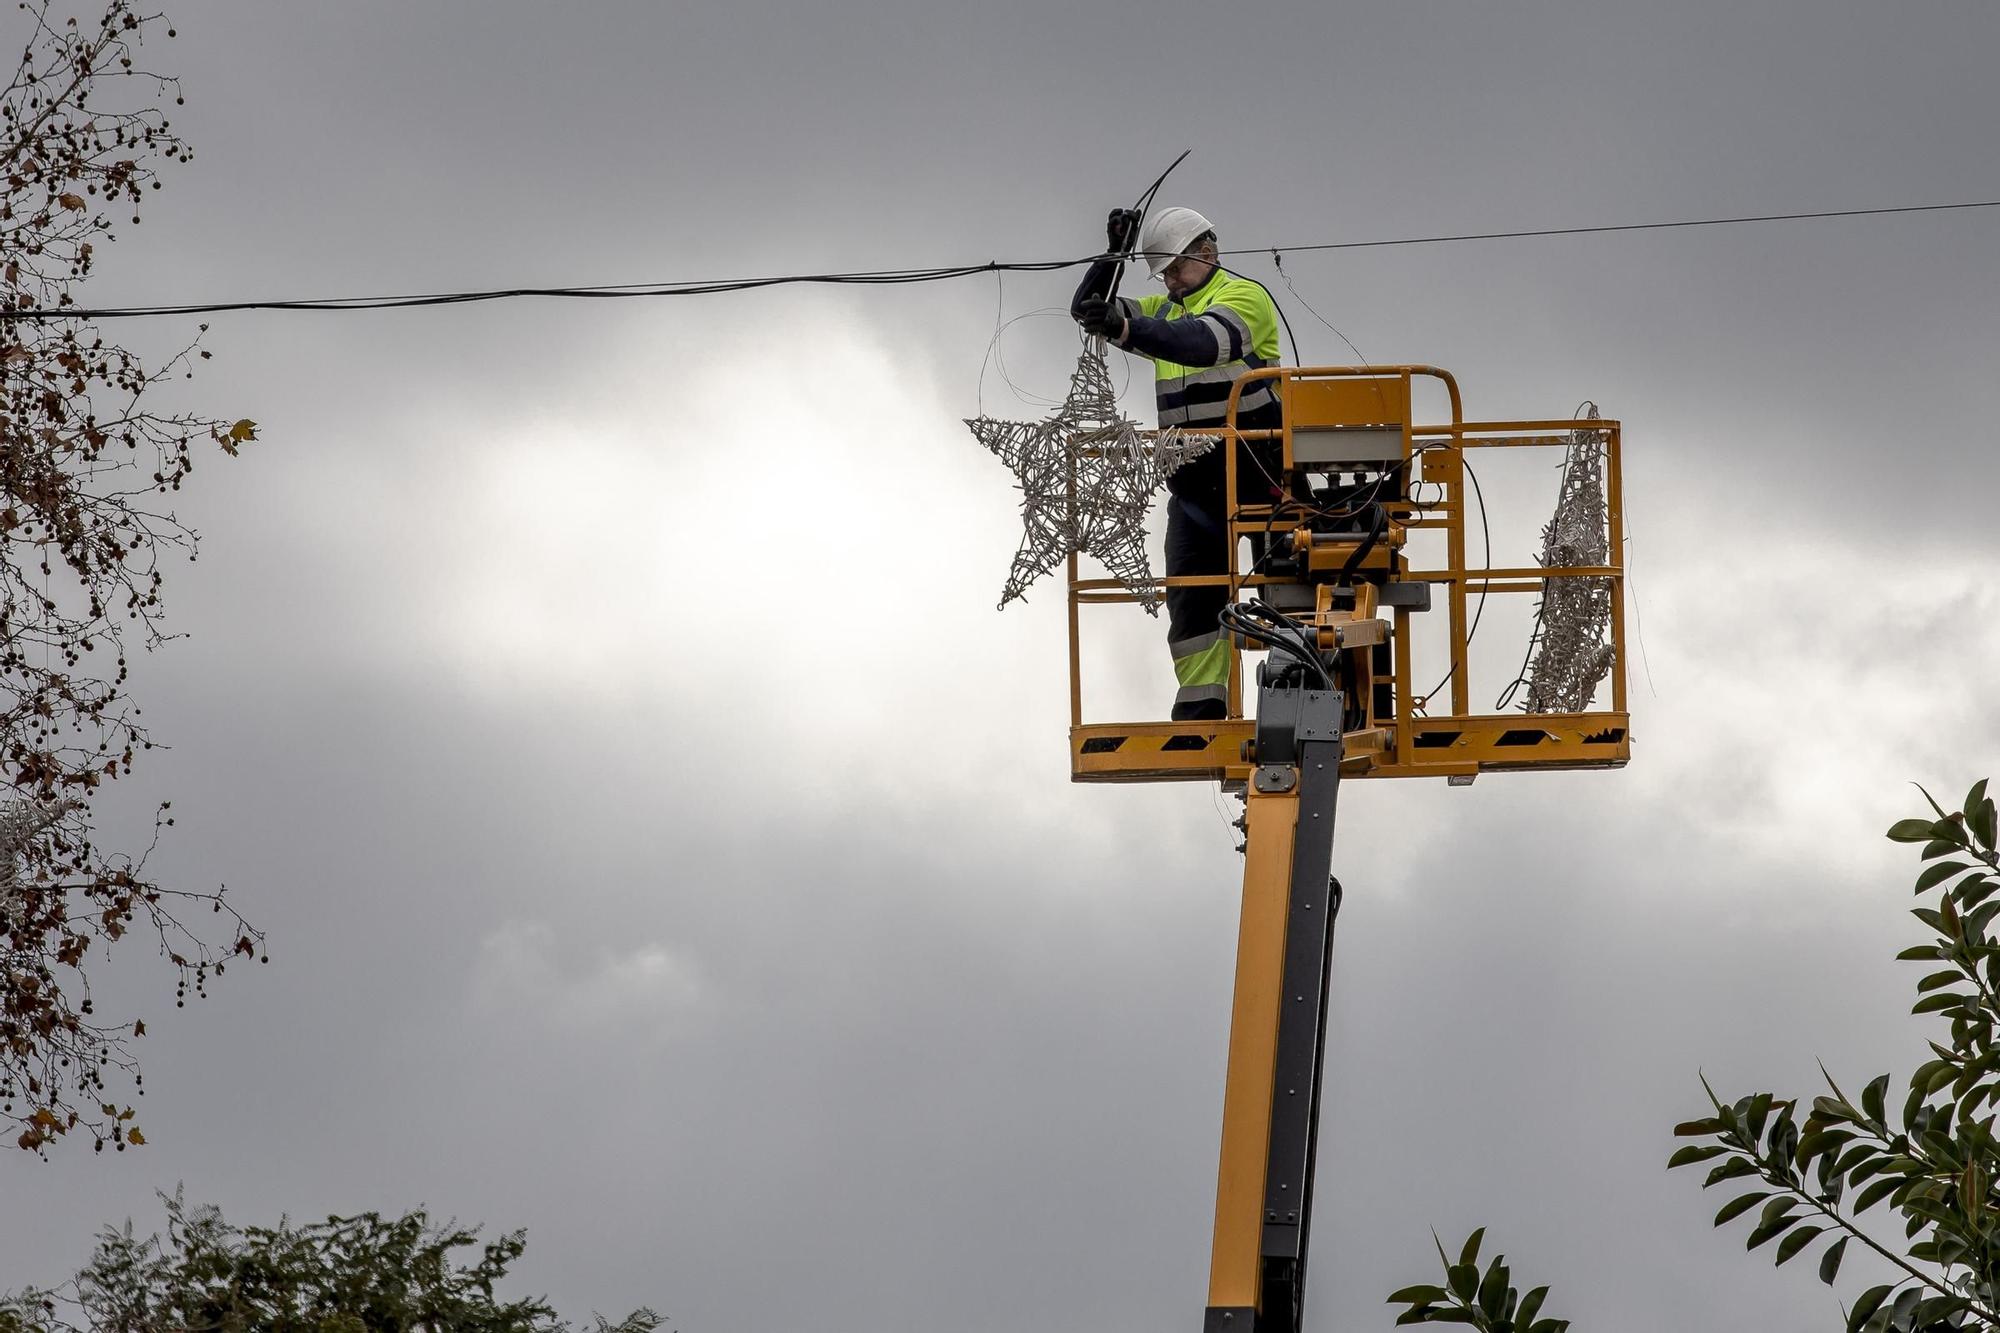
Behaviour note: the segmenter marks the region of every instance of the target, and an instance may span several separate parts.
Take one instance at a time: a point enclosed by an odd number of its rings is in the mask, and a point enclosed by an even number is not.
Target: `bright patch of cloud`
[[[1830,846],[1858,850],[1871,845],[1855,831],[1879,828],[1922,803],[1906,783],[1941,784],[1938,799],[1955,801],[1968,781],[1985,773],[2000,742],[2000,706],[1990,694],[1992,664],[2000,655],[2000,558],[1962,551],[1950,562],[1913,558],[1903,571],[1885,570],[1879,552],[1817,532],[1772,531],[1755,559],[1710,547],[1691,547],[1672,568],[1655,567],[1640,585],[1652,685],[1635,655],[1632,679],[1634,758],[1630,776],[1694,833],[1777,859],[1817,858]]]

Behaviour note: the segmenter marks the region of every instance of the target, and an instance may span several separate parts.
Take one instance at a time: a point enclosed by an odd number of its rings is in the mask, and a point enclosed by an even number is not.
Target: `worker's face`
[[[1217,253],[1213,242],[1205,242],[1178,257],[1162,271],[1161,278],[1169,293],[1176,298],[1181,298],[1196,290],[1209,279],[1216,265]]]

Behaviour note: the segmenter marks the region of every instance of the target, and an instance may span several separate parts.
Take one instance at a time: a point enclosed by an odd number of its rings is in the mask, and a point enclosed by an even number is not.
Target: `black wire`
[[[1283,270],[1282,251],[1272,250],[1271,255],[1274,270],[1287,285],[1289,291],[1318,321],[1346,345],[1360,364],[1368,366],[1368,360],[1350,338],[1316,310],[1298,290],[1290,275]],[[1378,403],[1386,408],[1386,401],[1377,385]],[[1304,363],[1303,353],[1299,353],[1300,363]]]
[[[776,276],[694,282],[566,287],[515,288],[378,297],[224,302],[101,308],[0,309],[0,320],[45,321],[68,319],[108,319],[250,311],[338,311],[392,309],[477,303],[531,297],[574,299],[616,299],[717,294],[791,285],[908,285],[1002,272],[1048,272],[1095,263],[1100,255],[1071,260],[988,263],[935,268]]]
[[[1333,682],[1324,662],[1306,637],[1307,629],[1303,624],[1286,616],[1258,600],[1225,606],[1217,618],[1221,627],[1239,635],[1247,641],[1282,651],[1311,668],[1326,690],[1334,689]]]
[[[1218,263],[1218,268],[1232,276],[1251,281],[1263,290],[1279,317],[1284,328],[1287,339],[1291,344],[1294,363],[1299,366],[1305,364],[1298,342],[1283,308],[1267,285],[1252,275],[1241,273]]]
[[[1537,645],[1537,636],[1543,616],[1542,606],[1538,605],[1536,628],[1531,631],[1521,664],[1515,677],[1496,698],[1495,708],[1498,712],[1511,708],[1513,699],[1522,686],[1528,684],[1527,673]]]
[[[1474,471],[1467,460],[1461,457],[1461,464],[1470,479],[1478,505],[1481,521],[1483,553],[1482,566],[1490,569],[1491,563],[1490,529],[1483,494]],[[1466,636],[1466,656],[1469,660],[1470,649],[1480,623],[1491,577],[1483,580],[1478,605]],[[1455,661],[1438,684],[1419,697],[1425,704],[1450,682],[1458,669],[1459,663]]]
[[[1365,539],[1359,543],[1344,563],[1337,580],[1337,587],[1351,587],[1353,575],[1384,534],[1387,524],[1386,510],[1378,503],[1371,502],[1368,507],[1372,512],[1372,521]]]
[[[1167,178],[1191,153],[1192,148],[1184,150],[1160,175],[1144,193],[1133,210],[1143,217],[1157,193]],[[1135,228],[1134,240],[1137,240]]]
[[[1483,565],[1490,568],[1492,555],[1487,513],[1482,491],[1475,472],[1466,460],[1461,460],[1471,481],[1481,517],[1483,560]],[[1483,580],[1479,601],[1471,624],[1468,629],[1466,643],[1468,654],[1481,620],[1490,582],[1490,578]]]
[[[1144,223],[1145,215],[1158,191],[1168,177],[1191,153],[1193,149],[1187,148],[1181,153],[1140,196],[1131,212],[1135,215],[1127,233],[1124,253],[1115,256],[1116,266],[1104,299],[1116,302],[1118,289],[1121,284],[1125,265],[1131,258]]]
[[[1394,247],[1459,242],[1706,227],[1750,223],[1805,220],[1991,208],[2000,207],[2000,200],[1740,216],[1643,223],[1604,225],[1323,243],[1223,251],[1224,255],[1272,252],[1295,253],[1331,250]]]
[[[0,322],[129,318],[251,311],[338,311],[412,308],[534,297],[573,299],[604,299],[703,295],[802,284],[891,285],[942,281],[1000,271],[1047,272],[1082,266],[1118,255],[1094,255],[1076,259],[1032,262],[997,262],[885,271],[772,276],[718,281],[496,289],[382,297],[212,302],[104,308],[0,309]],[[2000,200],[1636,223],[1257,247],[1219,252],[1219,257],[1239,254],[1288,253],[1705,227],[1751,223],[1876,216],[2000,207]]]

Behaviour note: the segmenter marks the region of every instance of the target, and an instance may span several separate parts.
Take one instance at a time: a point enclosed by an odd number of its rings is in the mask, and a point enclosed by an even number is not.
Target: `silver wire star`
[[[1573,576],[1546,579],[1531,640],[1532,664],[1524,676],[1528,688],[1522,708],[1529,713],[1586,711],[1616,659],[1610,640],[1611,582],[1603,577]],[[1588,415],[1571,431],[1556,511],[1542,533],[1541,564],[1545,567],[1603,566],[1609,559],[1609,532],[1603,476],[1606,433],[1588,424],[1600,420],[1597,405],[1590,402]]]
[[[999,606],[1024,596],[1027,588],[1075,553],[1091,555],[1129,590],[1149,613],[1157,614],[1160,600],[1145,549],[1144,521],[1153,497],[1171,472],[1216,446],[1217,436],[1183,434],[1177,427],[1147,434],[1119,412],[1104,356],[1086,347],[1073,372],[1067,398],[1053,415],[1039,422],[1009,422],[983,416],[965,420],[978,442],[1014,471],[1022,494],[1023,538],[1008,575]]]

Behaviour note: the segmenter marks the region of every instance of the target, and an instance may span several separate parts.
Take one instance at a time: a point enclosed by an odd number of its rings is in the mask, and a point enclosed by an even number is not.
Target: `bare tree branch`
[[[128,1042],[145,1031],[142,1019],[104,1022],[95,1014],[86,964],[137,928],[153,935],[177,978],[177,1003],[241,956],[262,957],[262,936],[225,901],[222,893],[163,889],[146,876],[147,861],[172,817],[164,804],[156,814],[152,842],[136,855],[96,845],[92,801],[156,745],[129,693],[128,633],[146,651],[162,644],[166,558],[195,555],[197,534],[174,515],[170,500],[192,473],[195,447],[209,443],[232,455],[255,435],[254,423],[151,410],[149,395],[208,356],[195,340],[153,370],[80,319],[24,320],[10,315],[72,308],[102,244],[115,240],[113,212],[137,214],[146,191],[159,188],[155,165],[191,159],[163,109],[181,100],[177,81],[136,65],[142,39],[168,29],[162,15],[139,13],[129,0],[104,0],[94,25],[54,16],[52,0],[30,0],[22,59],[0,98],[0,507],[0,778],[13,790],[0,797],[0,1116],[19,1126],[18,1146],[40,1152],[69,1135],[122,1148],[145,1139],[110,1089],[113,1075],[143,1091]],[[167,908],[173,898],[208,908],[213,928],[196,931]]]

